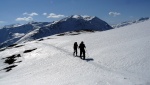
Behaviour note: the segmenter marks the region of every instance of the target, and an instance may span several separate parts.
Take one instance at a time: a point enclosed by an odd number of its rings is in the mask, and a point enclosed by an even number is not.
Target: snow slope
[[[18,47],[14,46],[0,52],[0,69],[10,66],[10,65],[3,63],[6,57],[16,54],[21,54],[21,57],[16,57],[17,61],[23,61],[19,63],[14,63],[14,65],[18,65],[8,72],[4,72],[7,70],[1,70],[0,73],[0,85],[150,85],[150,56],[149,58],[150,52],[149,53],[150,45],[150,20],[147,21],[143,22],[120,28],[121,29],[115,29],[106,31],[91,33],[85,33],[73,36],[72,35],[60,36],[53,35],[53,36],[46,37],[42,39],[22,44],[23,46]],[[79,43],[84,40],[86,47],[86,60],[82,60],[77,57],[73,57],[72,54],[73,51],[72,46],[75,41]],[[25,50],[33,49],[36,48],[34,51],[26,53]]]

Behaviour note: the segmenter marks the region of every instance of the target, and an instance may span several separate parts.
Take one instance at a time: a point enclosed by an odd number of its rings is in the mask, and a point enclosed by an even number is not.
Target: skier
[[[73,47],[74,49],[74,51],[73,55],[76,56],[77,56],[77,50],[78,46],[77,42],[75,42]]]
[[[80,57],[82,60],[82,54],[83,56],[83,60],[85,60],[85,49],[86,47],[83,41],[82,41],[79,46],[80,50]]]

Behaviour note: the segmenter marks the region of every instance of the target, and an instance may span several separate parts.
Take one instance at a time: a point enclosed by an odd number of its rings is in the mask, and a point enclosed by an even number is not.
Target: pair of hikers
[[[77,42],[74,43],[74,47],[73,48],[74,48],[74,53],[73,54],[74,56],[77,56],[77,48],[79,48],[80,49],[80,57],[82,59],[82,57],[83,57],[83,60],[85,59],[85,48],[87,47],[85,46],[84,42],[82,41],[79,46],[78,46]],[[83,56],[82,56],[83,55]]]

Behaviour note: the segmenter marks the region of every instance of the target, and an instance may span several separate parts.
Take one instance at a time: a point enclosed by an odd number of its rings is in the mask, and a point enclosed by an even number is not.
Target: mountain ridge
[[[0,48],[8,46],[15,43],[18,43],[26,41],[30,41],[36,39],[37,39],[48,36],[61,33],[72,31],[84,30],[88,30],[103,31],[115,28],[117,28],[133,24],[143,22],[150,19],[148,18],[150,17],[141,18],[137,20],[133,21],[127,21],[116,25],[112,25],[112,28],[109,24],[95,16],[79,15],[72,15],[67,17],[66,17],[60,20],[51,22],[35,22],[33,21],[26,24],[17,24],[7,25],[0,29],[1,38],[0,43]]]
[[[25,41],[37,39],[48,36],[64,32],[80,30],[86,30],[88,29],[98,31],[103,31],[111,29],[114,29],[104,21],[100,19],[97,17],[77,15],[72,15],[57,21],[51,22],[29,22],[28,24],[22,25],[18,25],[18,28],[17,25],[13,25],[5,27],[3,27],[5,28],[0,30],[1,34],[5,34],[5,37],[7,34],[7,37],[4,38],[4,35],[2,35],[4,39],[3,38],[0,42],[1,43],[0,46],[1,47],[7,46],[17,42],[17,43]],[[10,28],[14,28],[12,29],[17,31],[11,32]],[[20,31],[18,31],[15,29],[22,29],[21,33]],[[19,36],[21,37],[17,37],[17,35]],[[23,31],[23,30],[27,30],[25,31]],[[27,28],[25,29],[22,28]],[[7,30],[4,30],[5,29]],[[3,30],[5,31],[2,31]]]
[[[118,28],[123,27],[128,25],[132,25],[133,24],[138,23],[149,20],[149,17],[143,17],[137,20],[129,21],[127,21],[114,25],[111,26],[114,28]]]
[[[88,17],[88,19],[82,16],[78,15],[73,15],[68,17],[67,17],[58,21],[54,22],[48,26],[42,27],[40,28],[38,33],[31,37],[37,38],[44,37],[45,37],[49,35],[51,35],[64,32],[71,31],[88,29],[98,31],[103,31],[111,29],[114,29],[104,21],[96,17]]]
[[[1,29],[0,30],[1,37],[0,42],[0,48],[6,46],[7,46],[14,43],[22,37],[26,35],[28,33],[34,30],[40,28],[38,27],[51,23],[49,22],[30,22],[26,24],[17,24],[7,25],[5,26]]]

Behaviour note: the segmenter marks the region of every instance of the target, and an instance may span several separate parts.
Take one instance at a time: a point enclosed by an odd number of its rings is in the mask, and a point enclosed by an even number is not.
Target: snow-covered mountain
[[[137,20],[132,21],[128,21],[120,23],[116,25],[112,25],[113,28],[117,28],[125,26],[130,25],[137,23],[143,22],[144,21],[149,20],[149,17],[144,17],[146,18],[141,18]]]
[[[21,24],[23,25],[19,24],[14,24],[5,26],[1,29],[0,30],[0,48],[6,46],[10,45],[16,42],[17,41],[22,37],[28,33],[36,29],[38,29],[43,26],[51,23],[49,22],[30,22],[26,24]]]
[[[56,35],[45,37],[39,40],[36,40],[29,42],[16,45],[16,46],[5,49],[0,49],[0,85],[150,85],[150,51],[149,53],[150,47],[150,20],[146,20],[148,21],[143,22],[122,27],[121,29],[115,29],[102,32],[87,33],[83,33],[79,35],[58,36]],[[86,60],[82,60],[78,57],[73,57],[73,43],[76,42],[81,43],[79,42],[84,41],[86,48]]]
[[[21,26],[22,24],[17,23],[17,24],[6,25],[2,28],[12,28]]]
[[[29,39],[29,40],[33,39],[37,39],[48,36],[55,34],[66,32],[71,31],[84,30],[88,30],[103,31],[111,29],[114,29],[104,21],[96,17],[86,16],[77,15],[73,15],[68,17],[67,17],[58,21],[56,21],[50,24],[40,28],[40,29],[32,31],[32,32],[28,34],[18,41],[19,42],[21,42]]]
[[[102,31],[112,29],[114,29],[104,21],[96,17],[86,16],[77,15],[73,15],[68,17],[67,17],[58,21],[55,21],[51,23],[45,22],[33,22],[23,25],[13,25],[5,27],[1,30],[0,31],[0,32],[2,35],[3,36],[0,42],[1,43],[0,47],[8,46],[9,45],[14,43],[18,43],[22,42],[29,41],[37,39],[48,36],[55,34],[71,31],[84,30],[89,30]]]

